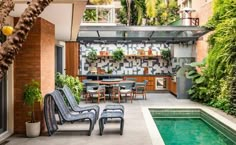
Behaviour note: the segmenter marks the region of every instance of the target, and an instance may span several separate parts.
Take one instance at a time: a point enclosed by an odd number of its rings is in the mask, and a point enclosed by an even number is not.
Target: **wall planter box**
[[[100,56],[102,56],[106,55],[106,51],[100,51]]]

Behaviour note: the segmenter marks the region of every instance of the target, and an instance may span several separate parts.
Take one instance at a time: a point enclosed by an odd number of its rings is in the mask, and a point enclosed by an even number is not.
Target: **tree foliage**
[[[157,15],[156,7],[157,5],[157,0],[145,0],[146,10],[146,14],[148,18],[155,18]]]
[[[65,75],[58,73],[57,73],[55,81],[56,84],[55,84],[57,88],[61,88],[65,85],[67,85],[71,90],[73,94],[74,95],[77,102],[78,104],[80,101],[80,99],[83,88],[83,86],[79,79],[77,78],[79,77],[68,76],[70,75]]]
[[[145,25],[167,25],[179,19],[179,13],[178,15],[179,8],[176,0],[170,0],[166,1],[162,0],[132,0],[131,2],[130,21],[130,25],[139,25],[143,24],[142,20],[146,20],[143,22],[147,24]],[[124,15],[124,13],[127,13],[127,5],[126,0],[121,0],[121,3],[122,7],[118,15],[118,18],[122,24],[127,24],[128,19],[127,15]]]

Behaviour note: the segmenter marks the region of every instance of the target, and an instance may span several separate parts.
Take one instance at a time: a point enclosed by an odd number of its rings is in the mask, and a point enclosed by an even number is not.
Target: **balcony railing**
[[[108,24],[115,23],[115,7],[112,5],[87,5],[86,8],[85,12],[84,12],[82,24],[98,24],[102,23],[102,24],[106,23]]]
[[[170,25],[175,26],[199,26],[199,18],[180,18],[180,19],[170,24]]]

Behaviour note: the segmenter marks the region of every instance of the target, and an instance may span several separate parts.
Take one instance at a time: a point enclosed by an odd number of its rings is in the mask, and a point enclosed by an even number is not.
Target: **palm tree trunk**
[[[130,19],[131,15],[130,12],[130,8],[131,0],[126,0],[127,8],[127,23],[128,27],[130,24]]]
[[[7,39],[0,47],[0,81],[4,76],[10,65],[13,61],[19,50],[22,46],[23,42],[25,41],[30,30],[35,22],[37,18],[41,13],[44,9],[46,7],[54,0],[36,0],[38,1],[33,1],[23,13],[17,23],[14,30],[13,35],[12,35],[9,37]],[[5,0],[7,1],[9,0]]]
[[[1,27],[4,25],[6,18],[13,9],[14,8],[14,4],[13,0],[2,0],[2,2],[0,4],[0,23]]]

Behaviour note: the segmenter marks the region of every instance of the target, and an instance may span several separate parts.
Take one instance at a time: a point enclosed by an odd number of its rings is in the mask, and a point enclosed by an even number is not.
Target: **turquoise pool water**
[[[154,118],[154,120],[163,139],[166,145],[234,145],[234,143],[205,122],[200,118]]]

